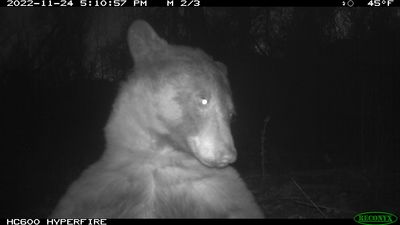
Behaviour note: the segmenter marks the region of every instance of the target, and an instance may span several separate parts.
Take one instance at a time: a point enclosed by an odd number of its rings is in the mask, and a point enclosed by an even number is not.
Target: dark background
[[[322,217],[353,217],[356,213],[369,210],[393,212],[399,215],[400,189],[400,170],[398,165],[400,157],[399,99],[400,75],[400,8],[264,8],[248,7],[222,8],[164,8],[50,9],[38,8],[0,9],[0,97],[1,101],[0,132],[1,167],[0,204],[0,217],[47,217],[70,183],[90,164],[100,157],[104,147],[103,132],[119,83],[133,66],[126,41],[126,30],[134,19],[146,19],[160,35],[171,43],[198,47],[227,65],[237,112],[232,124],[232,131],[240,159],[234,164],[268,217],[297,218]]]

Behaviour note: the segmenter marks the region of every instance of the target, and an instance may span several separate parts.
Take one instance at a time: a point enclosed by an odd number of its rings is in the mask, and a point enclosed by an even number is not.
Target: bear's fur
[[[130,27],[128,33],[129,48],[134,59],[134,72],[122,86],[113,107],[113,111],[105,128],[106,140],[106,150],[100,160],[88,168],[71,186],[54,211],[51,217],[75,218],[79,217],[92,218],[252,218],[264,217],[253,197],[235,170],[227,165],[236,160],[236,153],[229,126],[230,116],[234,110],[225,65],[215,61],[201,50],[171,45],[157,35],[150,25],[143,21],[136,21]]]

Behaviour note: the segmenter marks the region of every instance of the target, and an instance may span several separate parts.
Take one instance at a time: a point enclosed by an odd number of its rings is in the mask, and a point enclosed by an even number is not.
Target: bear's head
[[[183,152],[193,155],[203,164],[210,167],[223,167],[236,160],[236,153],[230,129],[230,120],[234,110],[229,84],[226,75],[226,67],[221,63],[215,61],[201,50],[171,45],[159,37],[149,24],[143,21],[135,21],[128,30],[128,42],[131,54],[134,60],[134,73],[123,86],[114,107],[114,111],[106,128],[107,143],[115,147],[129,149],[133,151],[162,151],[166,149]]]

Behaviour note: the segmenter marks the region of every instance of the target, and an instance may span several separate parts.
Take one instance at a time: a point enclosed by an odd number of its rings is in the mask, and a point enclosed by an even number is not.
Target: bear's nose
[[[233,147],[231,150],[225,151],[225,152],[221,154],[220,159],[218,161],[218,166],[221,167],[225,166],[232,163],[236,161],[237,155],[236,151]]]

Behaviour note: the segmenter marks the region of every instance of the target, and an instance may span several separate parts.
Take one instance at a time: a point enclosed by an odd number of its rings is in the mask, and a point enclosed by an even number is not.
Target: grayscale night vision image
[[[37,218],[47,218],[47,225],[105,225],[111,218],[205,218],[328,219],[337,218],[354,220],[358,223],[395,223],[400,212],[400,117],[400,8],[332,7],[170,7],[74,8],[1,8],[0,69],[1,124],[2,175],[0,216],[12,225],[46,224]]]

